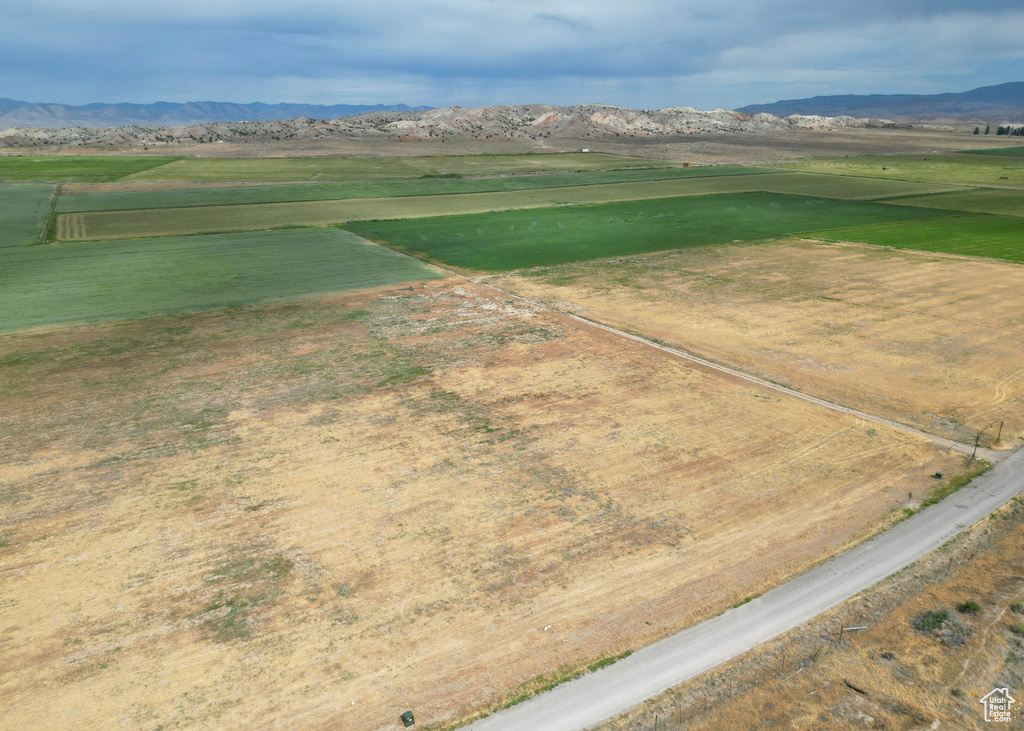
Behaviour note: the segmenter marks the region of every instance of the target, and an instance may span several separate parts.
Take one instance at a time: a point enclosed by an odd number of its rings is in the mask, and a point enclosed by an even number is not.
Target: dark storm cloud
[[[981,10],[944,0],[910,0],[833,3],[803,0],[693,2],[689,0],[659,0],[637,4],[596,0],[434,0],[427,2],[380,0],[371,4],[300,0],[291,3],[226,0],[181,0],[157,5],[119,0],[70,1],[34,0],[5,11],[0,28],[0,96],[62,102],[213,98],[238,101],[391,102],[454,104],[603,101],[651,108],[670,105],[725,106],[817,93],[926,92],[958,90],[1020,78],[1024,56],[1024,12],[1018,0],[991,0]]]

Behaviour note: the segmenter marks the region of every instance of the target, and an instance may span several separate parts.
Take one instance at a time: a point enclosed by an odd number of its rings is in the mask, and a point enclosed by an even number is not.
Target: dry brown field
[[[671,252],[529,270],[489,280],[515,292],[604,323],[645,334],[710,359],[735,366],[762,377],[826,399],[953,438],[973,441],[977,431],[995,421],[1005,421],[999,448],[1019,447],[1024,429],[1024,266],[979,259],[786,239],[768,243],[689,248]],[[993,426],[984,439],[996,436]]]
[[[272,728],[397,728],[399,713],[412,706],[421,724],[450,722],[494,702],[530,677],[648,643],[764,590],[873,532],[936,485],[931,473],[959,474],[965,460],[914,436],[769,392],[453,278],[300,302],[2,336],[0,345],[0,709],[8,728]],[[785,263],[785,250],[804,251],[812,268],[819,249],[795,244],[763,250]],[[715,248],[707,260],[727,269],[729,252]],[[673,298],[682,290],[672,272],[662,275]],[[868,257],[859,250],[829,249],[831,256]]]
[[[996,687],[1009,687],[1017,702],[1011,709],[1014,722],[1003,727],[1020,728],[1019,689],[1024,683],[1024,643],[1020,623],[1024,622],[1024,530],[1022,506],[1018,501],[898,574],[801,627],[600,726],[603,731],[653,731],[656,722],[665,731],[780,728],[807,731],[830,728],[923,731],[931,729],[984,730],[999,726],[985,721],[980,699]],[[946,610],[949,617],[939,629],[924,632],[914,629],[914,621],[924,613]],[[846,632],[840,645],[839,627],[864,626],[865,630]],[[958,611],[968,600],[977,604],[977,611]]]

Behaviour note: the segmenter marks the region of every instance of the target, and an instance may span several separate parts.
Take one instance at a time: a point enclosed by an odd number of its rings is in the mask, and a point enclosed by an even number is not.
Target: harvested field
[[[976,213],[988,213],[1001,215],[1024,216],[1024,190],[986,189],[978,189],[967,192],[945,193],[930,195],[903,197],[890,201],[895,204],[930,207]]]
[[[965,154],[948,153],[932,154],[925,153],[917,155],[872,155],[857,157],[794,161],[780,164],[780,168],[810,172],[826,173],[894,180],[902,180],[963,185],[991,185],[1024,186],[1024,160]]]
[[[415,260],[380,247],[370,245],[350,234],[336,229],[309,229],[140,240],[129,242],[96,242],[86,246],[69,244],[29,247],[7,251],[4,258],[3,285],[0,289],[0,332],[60,323],[104,321],[253,304],[438,277],[437,272]]]
[[[79,182],[92,182],[113,181],[132,174],[162,166],[180,159],[176,157],[122,156],[0,156],[0,181]]]
[[[19,184],[21,185],[0,185],[0,248],[29,246],[38,242],[41,236],[54,194],[54,186],[45,185]]]
[[[726,242],[756,239],[857,220],[860,224],[948,215],[934,210],[922,216],[929,209],[891,206],[865,201],[844,201],[767,193],[750,193],[656,199],[598,205],[511,211],[478,215],[439,217],[415,220],[350,223],[345,227],[363,236],[439,262],[471,270],[498,271]]]
[[[1024,262],[1024,220],[1019,216],[1003,216],[987,214],[966,214],[931,220],[908,221],[807,232],[806,236],[831,241],[852,242],[906,249]]]
[[[662,353],[531,310],[467,284],[445,280],[386,294],[356,293],[303,302],[0,337],[0,502],[0,633],[0,707],[11,728],[286,725],[309,728],[394,729],[399,712],[413,706],[420,724],[452,721],[538,673],[646,643],[757,592],[873,530],[912,493],[926,495],[936,470],[955,475],[964,461],[916,438],[674,362]]]
[[[1020,355],[1024,350],[1024,268],[1014,265],[870,248],[788,240],[767,244],[692,248],[660,254],[534,269],[492,280],[518,293],[618,327],[632,330],[817,396],[965,441],[993,420],[1005,420],[1002,448],[1018,446],[1024,434],[1024,375]]]
[[[752,175],[775,172],[760,168],[731,166],[706,166],[685,168],[656,168],[568,173],[523,174],[481,178],[390,178],[328,183],[301,183],[265,185],[239,185],[218,188],[211,184],[191,184],[186,188],[152,190],[90,191],[88,186],[78,186],[76,194],[62,195],[58,203],[59,212],[74,212],[147,209],[290,202],[423,195],[430,195],[554,188],[640,181]]]
[[[425,157],[411,157],[285,158],[233,158],[229,159],[199,158],[182,159],[159,170],[145,171],[132,176],[133,180],[241,181],[254,180],[266,181],[281,180],[345,180],[371,178],[417,177],[427,175],[481,175],[549,171],[573,171],[630,168],[668,167],[679,164],[655,159],[595,153],[531,153],[511,155],[472,155]]]

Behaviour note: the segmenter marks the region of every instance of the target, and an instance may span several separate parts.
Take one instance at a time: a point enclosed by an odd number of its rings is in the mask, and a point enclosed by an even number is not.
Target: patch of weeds
[[[225,407],[205,407],[200,410],[189,415],[179,421],[180,428],[195,431],[204,431],[223,423],[229,413],[229,409]]]
[[[338,596],[343,597],[347,597],[352,595],[354,590],[350,585],[346,584],[342,584],[336,587],[336,592]]]
[[[370,315],[369,310],[354,310],[344,314],[341,319],[343,322],[360,320]]]
[[[51,360],[51,356],[49,351],[30,351],[26,352],[14,353],[0,357],[0,368],[8,367],[37,365]]]
[[[760,596],[761,594],[748,596],[742,600],[733,605],[733,608],[737,608],[749,603]]]
[[[251,630],[253,610],[273,602],[280,593],[285,583],[292,575],[294,566],[291,560],[280,554],[274,554],[264,557],[257,555],[257,549],[247,549],[242,556],[223,562],[211,572],[206,581],[208,585],[224,585],[200,612],[204,618],[202,625],[212,639],[218,642],[225,642],[247,637]]]
[[[602,657],[595,661],[582,667],[571,665],[563,666],[550,675],[542,675],[524,683],[497,709],[499,710],[517,705],[533,697],[579,677],[589,672],[594,672],[610,665],[632,654],[632,650],[627,650],[617,655]]]
[[[410,383],[420,378],[431,375],[433,371],[431,367],[412,360],[406,357],[399,356],[388,361],[385,366],[382,380],[379,385],[385,387],[403,385]]]
[[[942,641],[948,648],[955,648],[966,644],[971,629],[947,609],[943,609],[929,611],[915,617],[911,622],[914,629],[922,634],[934,636]]]
[[[1024,622],[1016,623],[1010,627],[1011,632],[1019,636],[1024,636]]]
[[[1017,602],[1011,605],[1011,611],[1017,614],[1024,614],[1024,602]]]
[[[198,485],[198,479],[192,479],[174,483],[167,488],[177,492],[186,493],[192,492]]]
[[[956,607],[957,611],[962,614],[976,614],[981,611],[981,607],[979,603],[973,600],[967,600]]]
[[[945,484],[940,484],[929,498],[922,503],[921,508],[924,508],[936,504],[943,499],[956,492],[968,484],[977,477],[983,474],[993,467],[992,463],[982,460],[975,460],[980,463],[978,468],[951,480]]]
[[[336,624],[344,626],[350,626],[359,620],[359,615],[349,609],[341,609],[336,612],[332,621]]]
[[[923,634],[928,634],[941,628],[943,624],[950,616],[948,610],[942,609],[926,612],[919,615],[912,620],[911,624],[915,630]]]
[[[272,500],[264,500],[258,503],[246,506],[244,510],[247,512],[255,512],[263,509],[263,508],[273,504],[275,502]]]

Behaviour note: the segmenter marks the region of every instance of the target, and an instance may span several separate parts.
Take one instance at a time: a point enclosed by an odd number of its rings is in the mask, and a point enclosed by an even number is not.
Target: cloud
[[[139,3],[135,0],[28,0],[6,10],[0,29],[0,96],[60,102],[220,99],[236,101],[381,102],[460,104],[598,101],[651,108],[680,104],[730,106],[792,96],[802,88],[818,93],[922,92],[950,91],[1013,80],[1024,48],[1024,16],[1017,0],[990,0],[982,9],[942,0],[866,0],[842,3],[801,0],[721,0],[713,4],[688,0],[659,0],[630,4],[600,0],[377,0],[372,3],[300,0],[285,4],[260,0],[178,0],[172,3]]]

